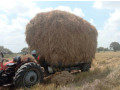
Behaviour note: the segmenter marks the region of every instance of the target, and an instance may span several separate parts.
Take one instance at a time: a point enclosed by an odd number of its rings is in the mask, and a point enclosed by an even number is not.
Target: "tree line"
[[[117,52],[115,51],[120,51],[120,44],[117,42],[112,42],[109,46],[109,48],[99,47],[99,49],[98,47],[96,51],[98,52],[102,51],[106,52],[104,51],[112,51]]]
[[[12,54],[13,52],[12,51],[8,49],[3,47],[4,46],[0,46],[0,52],[3,52],[5,54]]]
[[[13,52],[7,48],[3,47],[5,46],[0,46],[0,52],[1,52],[5,54],[13,54]],[[18,53],[23,54],[28,54],[30,52],[28,48],[26,47],[25,47]]]

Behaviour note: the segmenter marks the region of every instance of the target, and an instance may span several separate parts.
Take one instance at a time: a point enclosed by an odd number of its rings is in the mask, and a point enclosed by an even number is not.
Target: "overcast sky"
[[[108,2],[102,1],[69,1],[71,2],[65,1],[40,1],[22,0],[0,0],[0,46],[4,46],[4,47],[9,49],[13,51],[14,52],[20,52],[23,47],[27,47],[27,45],[25,39],[25,33],[24,35],[26,25],[29,21],[31,19],[36,15],[36,13],[49,11],[57,9],[62,10],[64,10],[75,14],[83,18],[92,24],[97,28],[99,36],[98,37],[98,46],[109,47],[109,44],[114,41],[120,42],[120,2],[106,1]]]

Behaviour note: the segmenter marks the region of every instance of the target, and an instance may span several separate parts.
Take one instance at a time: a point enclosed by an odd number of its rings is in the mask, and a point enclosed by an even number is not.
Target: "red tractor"
[[[0,62],[0,86],[10,85],[14,85],[16,87],[30,87],[34,85],[43,81],[43,74],[40,64],[34,63],[36,62],[31,62],[29,58],[28,57],[26,61],[21,61],[21,60],[20,56],[15,56],[17,57],[13,58],[14,59],[5,63],[3,62],[6,61],[2,58],[0,58],[1,59]],[[1,55],[2,57],[4,56],[2,55]]]
[[[10,61],[10,60],[5,63],[3,62],[6,61],[2,58],[0,58],[1,59],[0,62],[0,86],[13,85],[16,87],[26,87],[28,88],[34,85],[43,81],[43,76],[47,76],[51,74],[54,74],[55,72],[62,71],[69,71],[69,72],[73,70],[81,70],[83,72],[89,71],[90,66],[91,68],[91,63],[81,63],[77,65],[73,66],[63,67],[58,67],[52,66],[45,62],[44,58],[43,57],[42,62],[39,62],[39,63],[31,61],[30,58],[26,58],[26,60],[22,61],[20,56],[16,56],[13,60]],[[35,57],[37,57],[34,54],[32,55]],[[2,57],[4,56],[2,55],[1,55]]]

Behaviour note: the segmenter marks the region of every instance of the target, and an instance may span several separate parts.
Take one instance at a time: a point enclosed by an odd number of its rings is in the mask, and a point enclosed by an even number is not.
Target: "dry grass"
[[[66,89],[69,90],[72,88],[75,90],[119,90],[120,88],[120,72],[119,74],[120,70],[120,52],[104,52],[106,53],[101,52],[103,53],[96,53],[96,59],[94,61],[91,69],[90,72],[81,73],[75,76],[75,83],[70,84],[65,87],[70,89]],[[63,89],[64,90],[65,86]]]

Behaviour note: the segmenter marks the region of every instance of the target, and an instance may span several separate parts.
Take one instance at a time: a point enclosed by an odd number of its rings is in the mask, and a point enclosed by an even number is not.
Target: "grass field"
[[[74,80],[68,84],[64,85],[59,85],[59,86],[53,83],[37,85],[31,88],[31,90],[120,90],[120,52],[99,52],[101,53],[96,53],[96,58],[93,60],[92,67],[89,72],[77,73],[79,74],[74,75]],[[64,80],[63,81],[64,83]]]

